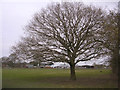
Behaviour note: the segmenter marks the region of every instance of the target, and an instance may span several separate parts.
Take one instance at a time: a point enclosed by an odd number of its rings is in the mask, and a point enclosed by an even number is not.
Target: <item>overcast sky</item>
[[[24,26],[28,24],[28,23],[32,18],[34,14],[35,13],[41,10],[41,8],[45,8],[45,7],[52,2],[49,2],[54,0],[47,0],[49,1],[45,0],[1,0],[0,5],[0,31],[1,35],[0,36],[0,48],[1,54],[0,52],[0,57],[5,56],[9,56],[10,52],[11,46],[15,45],[20,39],[23,35],[24,37],[24,29],[23,31]],[[85,2],[85,4],[91,4],[101,7],[106,10],[115,8],[117,5],[118,0],[109,0],[105,2],[102,2],[98,0],[96,2],[92,0],[84,0]],[[56,0],[54,1],[58,1],[60,0]],[[63,1],[65,0],[61,0]],[[75,0],[77,1],[79,0]]]

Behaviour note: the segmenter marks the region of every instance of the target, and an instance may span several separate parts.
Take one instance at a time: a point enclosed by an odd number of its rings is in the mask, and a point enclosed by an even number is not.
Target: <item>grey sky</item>
[[[42,2],[44,3],[6,3],[2,4],[2,25],[1,23],[2,27],[2,56],[8,56],[10,53],[10,49],[13,44],[14,46],[16,42],[17,43],[20,39],[20,37],[24,35],[24,33],[23,29],[26,24],[27,26],[27,24],[34,14],[36,12],[40,10],[41,8],[46,6],[48,4],[46,3]]]
[[[1,23],[0,21],[1,28],[0,33],[1,33],[0,38],[0,43],[1,41],[0,47],[0,51],[3,51],[0,53],[0,57],[4,56],[8,56],[10,54],[10,50],[11,46],[15,45],[15,43],[17,43],[24,34],[24,29],[23,31],[24,26],[28,24],[28,23],[32,18],[33,15],[42,8],[46,7],[48,3],[49,4],[52,2],[49,2],[46,0],[43,2],[40,0],[40,2],[39,2],[35,0],[17,0],[19,1],[11,0],[6,0],[1,2],[0,7],[1,8],[0,11],[1,11],[0,14],[1,14],[0,19]],[[112,9],[116,7],[117,5],[117,1],[119,0],[114,0],[114,4],[111,0],[111,2],[93,2],[90,0],[92,2],[87,2],[87,0],[85,0],[86,2],[84,3],[89,4],[91,4],[102,7],[104,9]],[[60,0],[56,0],[58,1]]]

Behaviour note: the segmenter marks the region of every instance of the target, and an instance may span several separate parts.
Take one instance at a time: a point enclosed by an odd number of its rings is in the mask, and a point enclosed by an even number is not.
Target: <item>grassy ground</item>
[[[76,70],[77,81],[70,81],[69,78],[70,72],[69,74],[69,69],[45,69],[39,68],[41,69],[3,69],[2,72],[2,84],[3,88],[116,88],[117,86],[117,80],[111,77],[111,71],[106,69],[80,69]],[[102,71],[102,72],[99,71],[103,70]]]

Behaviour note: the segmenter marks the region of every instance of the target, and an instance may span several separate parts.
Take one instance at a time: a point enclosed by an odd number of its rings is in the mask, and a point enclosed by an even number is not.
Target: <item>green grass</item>
[[[74,81],[69,80],[69,78],[70,74],[69,69],[42,69],[44,68],[36,69],[22,69],[16,68],[18,69],[3,69],[2,72],[2,84],[3,88],[116,88],[117,86],[117,80],[111,77],[111,71],[107,69],[77,69],[76,72],[77,79],[78,80]],[[102,70],[102,72],[99,71]]]

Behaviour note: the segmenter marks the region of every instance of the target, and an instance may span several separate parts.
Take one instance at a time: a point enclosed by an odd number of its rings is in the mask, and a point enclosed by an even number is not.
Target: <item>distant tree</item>
[[[33,61],[29,63],[35,66],[39,65],[38,64],[38,63],[39,62]]]
[[[7,64],[9,67],[14,67],[15,65],[12,61],[8,61]]]
[[[14,53],[13,53],[9,55],[9,60],[13,62],[14,63],[15,63],[17,59],[18,59],[16,54]]]
[[[4,57],[0,58],[2,59],[2,64],[4,64],[10,67],[14,67],[14,65],[13,61],[11,61],[9,57]]]
[[[78,62],[83,61],[87,61],[101,56],[109,52],[108,48],[106,48],[104,43],[105,41],[103,37],[105,30],[104,24],[107,22],[107,15],[104,11],[99,8],[98,8],[91,6],[87,6],[81,3],[75,3],[65,2],[60,4],[58,3],[52,5],[47,7],[46,9],[42,9],[42,11],[35,14],[29,25],[26,26],[26,32],[28,32],[28,36],[24,38],[24,40],[17,45],[18,46],[13,47],[13,51],[20,53],[21,56],[30,57],[37,60],[42,60],[39,58],[41,58],[46,61],[50,61],[67,62],[70,66],[70,70],[71,74],[70,79],[72,80],[76,80],[75,70],[75,66]]]
[[[9,57],[3,57],[0,59],[2,63],[7,62],[9,61]]]

